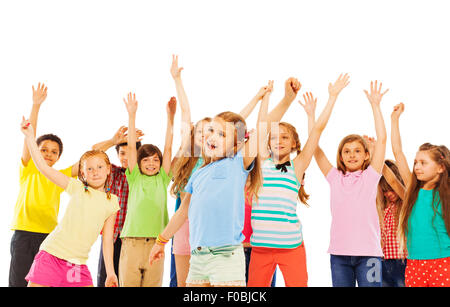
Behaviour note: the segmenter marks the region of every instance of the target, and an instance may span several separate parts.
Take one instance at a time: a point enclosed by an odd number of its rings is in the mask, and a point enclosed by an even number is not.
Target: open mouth
[[[212,144],[211,145],[208,141],[206,144],[208,149],[211,150],[215,150],[216,148],[216,146]]]

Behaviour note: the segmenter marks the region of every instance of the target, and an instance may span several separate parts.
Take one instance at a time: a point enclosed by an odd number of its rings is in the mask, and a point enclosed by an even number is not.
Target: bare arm
[[[316,150],[317,149],[320,137],[330,117],[339,93],[349,84],[349,77],[347,74],[343,75],[341,74],[334,84],[329,83],[329,99],[327,104],[312,128],[308,126],[309,135],[308,139],[303,149],[294,160],[294,166],[297,178],[300,182],[303,178],[303,175],[309,165]],[[314,110],[317,101],[310,92],[303,96],[305,100],[305,109],[307,104],[314,105]],[[312,118],[308,120],[309,125],[313,124]]]
[[[34,139],[36,136],[37,124],[38,120],[38,116],[41,105],[45,100],[47,96],[47,88],[44,84],[38,83],[37,90],[32,85],[33,97],[32,95],[33,103],[32,108],[29,119],[30,124],[34,127]],[[31,157],[26,141],[24,141],[22,156],[22,161],[23,165],[27,165]]]
[[[165,143],[163,157],[162,166],[166,173],[169,174],[172,164],[172,152],[173,134],[173,130],[174,120],[176,109],[176,98],[172,97],[168,103],[166,108],[167,114],[167,123]]]
[[[301,83],[295,78],[290,77],[285,83],[285,95],[281,101],[277,105],[268,115],[268,128],[270,129],[272,122],[280,122],[285,113],[296,97],[297,94],[301,87]]]
[[[105,287],[117,287],[118,285],[117,277],[114,268],[113,256],[114,254],[114,227],[116,219],[116,213],[112,215],[105,221],[102,232],[102,244],[103,254],[105,265],[107,277],[105,283]]]
[[[387,137],[385,125],[380,106],[381,99],[388,90],[381,93],[382,82],[378,87],[378,81],[371,82],[370,94],[368,91],[364,90],[369,101],[371,105],[374,117],[376,134],[376,141],[374,149],[373,156],[371,160],[371,165],[374,169],[376,171],[381,174],[384,163],[386,146]]]
[[[135,124],[136,114],[138,103],[136,99],[135,95],[130,92],[127,97],[127,100],[123,99],[128,113],[129,121],[128,130],[129,128],[128,137],[128,168],[130,172],[132,172],[137,162],[137,152],[135,144],[136,144],[136,131]]]
[[[70,178],[62,173],[54,169],[47,164],[43,158],[40,152],[34,137],[34,130],[30,122],[23,118],[21,125],[21,130],[25,137],[25,142],[27,145],[31,156],[38,170],[46,177],[51,181],[57,185],[65,190],[69,182]]]
[[[262,99],[266,92],[267,88],[267,86],[263,86],[258,92],[250,101],[240,112],[239,114],[245,119],[247,119],[250,114],[252,113],[258,102]]]
[[[408,186],[411,176],[411,172],[408,166],[407,160],[402,148],[401,135],[400,136],[399,119],[400,115],[404,112],[404,103],[399,103],[401,104],[396,105],[391,115],[391,140],[392,150],[398,167],[402,178],[406,186]]]

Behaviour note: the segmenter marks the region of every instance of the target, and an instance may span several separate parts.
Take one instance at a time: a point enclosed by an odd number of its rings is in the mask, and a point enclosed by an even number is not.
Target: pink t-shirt
[[[376,204],[377,187],[381,174],[377,173],[370,165],[366,170],[362,171],[350,172],[344,174],[335,168],[330,170],[326,178],[330,185],[330,196],[332,221],[331,223],[330,242],[328,253],[335,255],[358,256],[369,256],[382,257],[381,238],[379,220]]]

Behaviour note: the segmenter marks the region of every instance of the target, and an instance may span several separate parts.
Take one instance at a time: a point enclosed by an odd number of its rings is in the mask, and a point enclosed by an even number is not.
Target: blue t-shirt
[[[253,162],[248,171],[244,169],[242,153],[238,152],[234,157],[226,158],[220,160],[209,164],[199,169],[193,174],[185,188],[186,192],[192,194],[189,209],[190,246],[193,250],[197,247],[216,247],[230,245],[239,245],[244,239],[242,232],[244,226],[245,208],[245,204],[244,189],[248,174],[253,167]]]
[[[417,199],[415,203],[408,221],[408,233],[407,237],[408,259],[424,260],[431,259],[436,259],[450,257],[450,238],[447,232],[442,215],[442,208],[438,192],[436,190],[436,198],[433,203],[433,190],[428,190],[420,189]],[[435,216],[433,205],[437,212]]]
[[[190,175],[188,179],[188,182],[190,178],[195,172],[197,170],[203,165],[204,161],[202,157],[199,157],[196,163],[196,164],[192,170]],[[179,208],[181,204],[181,200],[179,192],[177,195],[175,207],[175,211],[177,211]],[[182,191],[185,192],[185,190]]]

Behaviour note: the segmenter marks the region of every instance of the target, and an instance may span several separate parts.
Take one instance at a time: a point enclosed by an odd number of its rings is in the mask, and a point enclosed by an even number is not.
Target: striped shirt
[[[253,229],[253,233],[250,240],[252,246],[258,247],[279,248],[283,248],[292,249],[300,246],[303,240],[302,233],[302,226],[296,212],[298,192],[301,186],[296,176],[292,160],[291,166],[287,166],[287,172],[281,172],[281,170],[277,170],[272,159],[266,159],[262,165],[263,183],[258,196],[258,200],[253,200],[252,206],[251,223]]]

